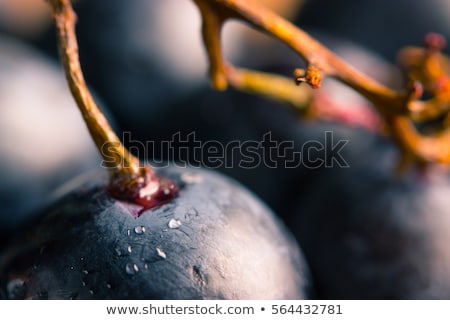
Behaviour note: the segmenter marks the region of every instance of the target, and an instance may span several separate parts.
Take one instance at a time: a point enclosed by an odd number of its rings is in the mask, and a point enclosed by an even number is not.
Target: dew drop
[[[127,231],[127,235],[130,236],[131,236],[131,231],[129,228]]]
[[[144,226],[137,226],[134,228],[134,232],[139,235],[143,234],[143,232],[144,234],[146,230]]]
[[[84,281],[82,281],[82,286],[85,287],[86,287],[86,282]]]
[[[14,279],[9,282],[8,282],[7,286],[8,298],[11,299],[24,299],[26,295],[27,290],[25,282],[21,279]]]
[[[130,253],[132,253],[132,249],[133,250],[130,244],[127,248],[127,251]]]
[[[94,291],[93,290],[89,290],[89,293],[92,295],[94,295]]]
[[[118,245],[114,250],[116,255],[120,257],[121,255],[122,257],[122,251],[120,247]]]
[[[110,289],[112,288],[111,284],[107,283],[106,286],[109,290]]]
[[[72,271],[76,268],[74,266],[70,266],[70,270],[72,270]]]
[[[168,227],[171,229],[176,229],[180,228],[182,224],[181,221],[175,219],[171,219],[168,224]]]
[[[161,248],[157,247],[156,249],[157,253],[161,258],[166,259],[167,255],[166,257],[166,254]]]
[[[84,275],[88,275],[89,274],[88,270],[82,270],[82,272]]]
[[[84,257],[80,257],[80,261],[84,261]]]
[[[147,269],[149,268],[148,264],[144,264],[144,268]]]
[[[184,182],[189,184],[200,183],[203,181],[203,178],[199,175],[188,173],[184,173],[186,174],[182,174],[181,178]]]
[[[126,263],[125,269],[127,274],[132,275],[135,273],[133,267],[133,265],[129,263],[127,265]]]
[[[191,208],[186,212],[185,217],[186,219],[190,219],[194,217],[198,217],[199,213],[198,212],[195,208]]]
[[[139,267],[135,264],[127,263],[125,269],[126,269],[126,273],[130,275],[134,275],[135,273],[139,272]]]

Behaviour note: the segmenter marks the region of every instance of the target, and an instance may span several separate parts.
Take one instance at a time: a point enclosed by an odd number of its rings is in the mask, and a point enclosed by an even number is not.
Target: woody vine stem
[[[108,188],[109,192],[118,199],[135,203],[147,208],[151,208],[171,199],[177,192],[177,186],[169,180],[164,178],[159,178],[150,166],[143,164],[125,148],[98,107],[86,85],[80,65],[77,40],[75,30],[76,16],[69,0],[48,0],[52,7],[54,20],[56,25],[59,50],[62,63],[70,90],[84,119],[90,133],[103,159],[103,164],[107,166],[110,174],[110,180]]]
[[[335,78],[358,92],[371,102],[383,119],[392,136],[403,152],[404,158],[423,164],[432,162],[450,164],[450,129],[446,127],[431,135],[424,135],[416,129],[415,121],[425,121],[448,113],[450,100],[450,79],[446,73],[449,62],[440,51],[446,43],[439,35],[432,34],[427,37],[425,48],[406,48],[400,52],[401,64],[408,73],[410,81],[407,88],[401,91],[396,91],[381,84],[356,70],[302,30],[266,8],[251,0],[193,0],[200,10],[203,23],[202,32],[210,63],[210,75],[212,87],[223,91],[230,84],[238,89],[250,91],[279,98],[281,100],[294,103],[295,93],[281,89],[281,77],[233,67],[223,59],[220,41],[221,28],[228,19],[238,19],[274,36],[289,46],[309,64],[307,70],[294,70],[295,82],[306,82],[314,88],[319,88],[323,77],[328,76]],[[420,100],[424,88],[434,96],[425,102]]]

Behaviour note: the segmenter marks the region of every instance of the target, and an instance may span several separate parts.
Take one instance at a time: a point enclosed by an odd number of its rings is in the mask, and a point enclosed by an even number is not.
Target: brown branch
[[[424,135],[417,131],[411,118],[422,119],[430,117],[446,111],[448,104],[443,100],[422,102],[417,100],[417,92],[413,89],[398,91],[393,90],[379,83],[373,79],[361,73],[345,62],[309,35],[281,17],[251,0],[193,0],[200,8],[204,22],[204,29],[203,33],[210,62],[210,73],[213,77],[213,86],[217,87],[217,78],[230,80],[237,77],[233,74],[233,69],[226,71],[219,40],[209,38],[220,34],[220,30],[225,21],[229,18],[235,18],[248,23],[263,31],[268,33],[285,43],[308,62],[309,66],[320,71],[323,76],[330,76],[335,78],[354,89],[371,102],[385,120],[389,127],[394,139],[402,150],[407,154],[420,162],[440,162],[450,164],[450,130],[428,136]],[[212,26],[214,32],[205,30],[213,24],[205,22],[207,16],[220,17],[220,23]],[[242,84],[231,81],[238,89],[249,85],[242,86]],[[211,42],[215,43],[213,47],[209,47]],[[432,36],[432,40],[440,39]],[[443,41],[433,41],[439,44]],[[221,82],[221,88],[226,87]],[[280,94],[281,99],[287,100]]]
[[[59,50],[67,81],[72,94],[83,117],[90,133],[110,173],[110,182],[108,188],[110,194],[119,199],[129,201],[141,205],[146,209],[160,204],[174,196],[177,191],[176,185],[166,179],[159,179],[151,168],[147,165],[141,165],[138,159],[128,152],[110,126],[94,100],[86,85],[79,61],[78,46],[75,31],[76,16],[69,0],[49,0],[53,10],[53,17],[56,24]]]
[[[317,41],[291,23],[269,10],[250,0],[193,0],[197,3],[202,2],[208,3],[209,10],[209,14],[216,15],[226,11],[228,16],[242,20],[260,29],[265,31],[279,39],[289,46],[311,65],[320,70],[325,75],[332,76],[345,83],[350,86],[371,101],[385,113],[401,113],[406,111],[404,103],[405,98],[405,94],[394,91],[388,88],[369,77],[361,73],[346,63]],[[216,69],[213,73],[218,74],[223,73],[223,70]],[[221,60],[222,56],[215,56],[213,60]],[[384,108],[385,102],[389,101],[389,108]],[[205,47],[209,48],[207,42]],[[216,50],[218,53],[222,50]]]
[[[198,7],[202,18],[202,32],[203,40],[207,49],[208,56],[210,64],[210,68],[209,73],[211,81],[211,85],[218,90],[225,90],[227,87],[227,81],[225,75],[225,64],[223,60],[220,41],[222,28],[225,18],[220,11],[213,9],[212,4],[204,0],[194,0]]]
[[[109,125],[106,119],[95,102],[87,87],[80,67],[77,41],[75,33],[75,28],[76,16],[70,4],[70,0],[50,0],[54,13],[53,17],[56,24],[59,48],[60,55],[69,87],[86,123],[92,137],[98,149],[103,151],[101,154],[104,159],[110,161],[114,159],[114,165],[109,168],[113,171],[124,170],[131,174],[138,174],[140,165],[138,160],[126,151],[122,144]],[[105,142],[110,146],[104,147]]]
[[[300,89],[290,78],[269,73],[259,72],[246,69],[238,68],[228,65],[226,68],[226,74],[228,82],[234,87],[246,92],[260,95],[265,97],[283,102],[291,106],[298,111],[304,111],[305,109],[310,103],[312,99],[312,89],[306,86]]]

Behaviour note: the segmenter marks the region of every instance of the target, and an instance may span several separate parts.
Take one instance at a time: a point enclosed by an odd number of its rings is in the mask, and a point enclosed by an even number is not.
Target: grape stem
[[[91,135],[103,159],[103,164],[108,168],[110,175],[109,191],[118,198],[137,202],[145,206],[145,199],[141,199],[139,196],[141,189],[152,190],[156,193],[160,192],[161,182],[157,177],[153,169],[147,165],[142,165],[139,160],[125,148],[110,126],[107,120],[94,100],[85,82],[80,64],[77,40],[75,31],[76,15],[69,0],[49,0],[53,10],[53,18],[56,23],[58,44],[60,56],[69,87]],[[166,196],[176,189],[173,184],[170,191],[165,190]],[[147,192],[144,196],[150,199],[152,195]],[[164,185],[169,185],[166,179]]]
[[[414,121],[422,119],[427,119],[434,115],[449,111],[450,89],[450,80],[446,79],[446,92],[426,101],[419,101],[420,95],[414,86],[398,91],[389,88],[357,70],[337,56],[320,43],[305,32],[280,16],[252,0],[193,0],[199,9],[203,22],[202,33],[210,64],[209,72],[212,86],[220,91],[226,89],[228,84],[240,90],[256,92],[268,96],[275,97],[279,95],[280,100],[295,103],[288,95],[286,90],[272,89],[271,85],[281,83],[278,76],[272,80],[266,74],[267,84],[262,86],[260,76],[248,70],[244,70],[234,67],[223,59],[220,41],[221,30],[225,22],[230,19],[236,19],[247,23],[277,38],[289,46],[305,60],[309,65],[303,74],[295,71],[295,82],[305,82],[316,88],[320,87],[320,81],[325,76],[331,76],[355,90],[371,102],[383,119],[390,133],[399,146],[405,157],[421,164],[434,162],[450,164],[450,128],[428,135],[424,135],[415,128]],[[422,55],[421,67],[425,67],[428,62],[440,62],[439,52],[434,56],[423,57],[421,49],[419,53],[415,52],[416,61],[420,60],[417,56]],[[432,63],[434,70],[428,70],[432,74],[436,74],[439,63]],[[406,55],[411,55],[416,48],[407,48]],[[432,36],[433,43],[444,43],[438,38]],[[423,80],[423,75],[419,80]]]

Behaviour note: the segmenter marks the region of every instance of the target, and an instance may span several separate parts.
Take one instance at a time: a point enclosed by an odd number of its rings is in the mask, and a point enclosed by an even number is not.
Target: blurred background
[[[337,136],[348,141],[350,165],[363,172],[368,171],[357,166],[372,163],[364,158],[351,155],[363,146],[378,146],[381,138],[366,130],[331,121],[318,123],[300,122],[298,113],[278,103],[231,90],[219,93],[209,88],[206,56],[200,36],[201,23],[198,11],[191,0],[77,0],[75,4],[81,63],[88,83],[110,118],[116,125],[118,136],[129,131],[131,139],[128,143],[154,141],[156,146],[179,132],[183,138],[193,132],[198,141],[216,140],[224,144],[234,141],[260,141],[265,133],[270,132],[277,141],[294,141],[297,147],[310,139],[323,140],[325,130],[335,130]],[[0,241],[5,244],[10,234],[29,215],[45,203],[46,197],[59,185],[82,172],[99,168],[100,161],[68,91],[58,62],[55,35],[48,4],[43,0],[0,0]],[[427,32],[438,32],[450,38],[450,0],[415,1],[367,0],[258,0],[317,37],[343,58],[377,79],[393,86],[402,86],[402,78],[395,66],[397,50],[408,45],[420,45]],[[331,172],[304,168],[288,169],[282,166],[272,169],[262,165],[252,170],[236,167],[217,169],[238,180],[252,190],[287,222],[298,206],[297,195],[310,193],[310,183],[322,179]],[[303,61],[282,44],[237,22],[229,22],[222,33],[226,58],[237,65],[281,73],[290,76],[294,68],[305,66]],[[332,80],[327,80],[319,96],[327,98],[326,103],[342,108],[371,108],[361,97]],[[392,169],[397,158],[396,152],[390,145],[388,155],[381,155],[377,165],[386,163],[386,172]],[[140,156],[149,159],[165,158],[166,154],[159,147]],[[169,160],[191,161],[193,153]]]

